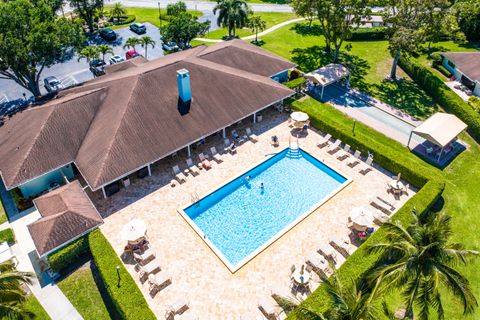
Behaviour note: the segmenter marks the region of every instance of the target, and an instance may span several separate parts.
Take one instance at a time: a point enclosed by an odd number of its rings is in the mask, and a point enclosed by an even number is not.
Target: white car
[[[113,64],[125,61],[126,60],[122,57],[118,55],[115,55],[111,57],[109,61],[110,64]]]

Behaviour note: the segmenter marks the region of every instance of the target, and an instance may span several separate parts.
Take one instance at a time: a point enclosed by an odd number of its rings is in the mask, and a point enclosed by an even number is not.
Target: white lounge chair
[[[323,255],[326,259],[329,259],[335,261],[336,257],[336,254],[332,247],[322,243],[317,247],[317,252],[318,252]]]
[[[224,146],[225,144],[224,152],[235,153],[236,153],[236,149],[237,149],[234,143],[231,143],[229,139],[227,138],[225,139],[224,140]]]
[[[188,170],[192,172],[193,173],[197,174],[199,173],[199,169],[197,165],[194,164],[191,158],[187,158],[186,162],[187,164]]]
[[[364,174],[365,174],[372,170],[373,157],[371,155],[370,158],[369,156],[365,162],[366,163],[361,163],[361,165],[359,171],[360,172]]]
[[[389,220],[389,216],[382,212],[383,211],[378,210],[374,210],[373,212],[374,222],[379,225],[380,225],[388,221]]]
[[[149,290],[151,295],[153,296],[159,291],[160,291],[172,283],[171,279],[171,275],[167,272],[163,271],[157,274],[149,274],[148,278]]]
[[[257,140],[258,142],[258,138],[257,135],[254,134],[248,126],[245,130],[246,130],[246,137],[251,140],[256,142]]]
[[[144,263],[152,258],[155,258],[155,253],[153,249],[149,248],[147,250],[141,253],[134,252],[133,255],[134,255],[134,259],[140,264],[144,264]]]
[[[233,139],[239,143],[242,143],[244,140],[244,138],[240,136],[236,130],[235,129],[231,131],[231,132]]]
[[[330,245],[343,255],[345,257],[351,256],[350,255],[350,249],[348,245],[345,241],[338,238],[334,236],[332,236],[329,241]]]
[[[189,307],[189,301],[185,297],[177,300],[173,303],[168,306],[171,313],[172,312],[174,314],[181,314],[185,312]]]
[[[351,158],[347,161],[347,165],[351,167],[355,166],[356,165],[362,161],[360,160],[361,152],[358,150],[356,150]]]
[[[217,162],[222,162],[221,157],[217,150],[215,146],[214,146],[210,148],[210,151],[213,159]]]
[[[175,175],[175,177],[179,182],[186,181],[186,177],[180,170],[178,166],[179,165],[176,165],[172,167],[172,169]]]
[[[200,165],[205,169],[210,169],[212,166],[212,164],[203,153],[200,153],[199,156],[200,161],[199,165]]]
[[[327,148],[328,149],[327,151],[332,154],[336,152],[339,148],[340,149],[341,140],[338,139],[334,142],[329,144]]]
[[[326,134],[317,144],[318,147],[321,148],[322,148],[328,144],[332,136],[330,134]]]
[[[326,275],[325,273],[328,269],[328,263],[323,256],[319,255],[316,251],[315,253],[310,254],[307,258],[305,262],[312,267],[314,271],[320,271]]]
[[[349,144],[345,144],[344,148],[338,152],[337,159],[342,160],[343,160],[350,156],[350,146]]]
[[[139,265],[138,266],[140,279],[144,279],[144,277],[148,277],[150,274],[159,272],[161,269],[159,263],[157,259],[154,259],[150,261],[150,262],[143,266]]]
[[[269,298],[267,299],[263,299],[259,302],[258,307],[259,309],[264,315],[267,319],[277,319],[277,318],[281,312],[281,309],[277,304],[273,298]]]
[[[386,214],[389,215],[392,213],[391,209],[381,202],[380,201],[372,200],[370,203],[370,205],[376,209],[377,209]]]

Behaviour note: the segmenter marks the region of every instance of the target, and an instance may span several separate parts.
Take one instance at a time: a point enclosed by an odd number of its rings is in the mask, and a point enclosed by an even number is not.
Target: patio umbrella
[[[372,225],[373,223],[373,215],[367,210],[363,208],[359,207],[360,208],[354,208],[352,211],[351,220],[355,229],[360,231],[364,231],[367,227]]]
[[[127,241],[135,241],[145,236],[147,229],[146,230],[146,225],[144,221],[139,219],[133,219],[122,228],[121,233],[123,239]]]
[[[304,122],[308,120],[309,118],[308,114],[307,114],[303,112],[297,112],[299,111],[295,112],[294,111],[291,115],[291,118],[295,121],[300,122]]]

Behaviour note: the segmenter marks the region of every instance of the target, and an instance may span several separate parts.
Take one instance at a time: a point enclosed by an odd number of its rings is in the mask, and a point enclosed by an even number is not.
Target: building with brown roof
[[[148,62],[142,60],[130,61],[107,68],[106,75],[59,93],[55,99],[42,106],[28,109],[12,117],[0,129],[0,172],[7,190],[19,187],[25,197],[33,196],[46,189],[53,183],[59,183],[79,172],[94,192],[136,171],[149,168],[151,164],[202,139],[291,96],[294,92],[271,78],[281,80],[295,64],[239,39],[207,47],[203,45]],[[185,77],[180,81],[178,70],[187,70]]]
[[[480,52],[447,52],[442,54],[443,58],[442,65],[454,76],[456,80],[460,82],[472,91],[473,95],[480,96]]]
[[[103,220],[77,180],[72,182],[34,200],[35,205],[42,217],[42,218],[27,226],[36,247],[39,256],[42,257],[88,233],[103,223]]]

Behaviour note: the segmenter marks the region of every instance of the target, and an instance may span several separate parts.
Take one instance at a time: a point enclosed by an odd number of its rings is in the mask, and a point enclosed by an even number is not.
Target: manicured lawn
[[[2,202],[0,198],[0,224],[1,224],[7,221],[7,215],[6,213]]]
[[[83,266],[67,276],[67,277],[58,283],[59,287],[77,310],[85,320],[92,319],[90,320],[103,319],[111,319],[109,312],[95,281],[92,271],[89,266]]]
[[[298,18],[294,13],[270,12],[261,12],[254,15],[260,16],[266,21],[267,29],[277,24],[290,20]],[[210,39],[222,39],[222,37],[228,35],[228,28],[221,28],[208,33],[203,37]],[[235,32],[239,37],[243,37],[248,36],[254,34],[249,28],[242,28],[244,29],[239,29]],[[212,21],[212,24],[216,24],[216,21]]]
[[[34,295],[30,295],[27,299],[25,303],[26,309],[27,309],[35,314],[35,319],[38,320],[49,320],[51,319],[44,309],[40,304]]]

